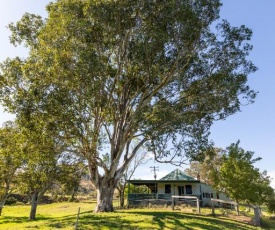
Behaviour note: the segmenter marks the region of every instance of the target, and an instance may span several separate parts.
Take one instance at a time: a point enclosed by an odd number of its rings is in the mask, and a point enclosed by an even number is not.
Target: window
[[[203,198],[213,198],[213,193],[203,193]]]
[[[186,194],[192,194],[192,185],[187,185],[185,186],[186,190]]]
[[[165,194],[171,194],[171,184],[165,184]]]
[[[178,186],[178,195],[180,196],[184,194],[184,186]]]

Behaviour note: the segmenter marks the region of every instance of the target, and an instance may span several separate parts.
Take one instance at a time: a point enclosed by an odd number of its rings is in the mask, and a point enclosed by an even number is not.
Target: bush
[[[13,197],[9,197],[9,199],[8,197],[5,203],[5,205],[15,205],[17,203],[17,199]]]
[[[269,213],[271,213],[275,212],[275,199],[272,199],[268,201],[267,204],[267,208]]]
[[[69,199],[68,197],[68,202],[75,202],[76,200],[76,198],[74,197],[70,197]]]

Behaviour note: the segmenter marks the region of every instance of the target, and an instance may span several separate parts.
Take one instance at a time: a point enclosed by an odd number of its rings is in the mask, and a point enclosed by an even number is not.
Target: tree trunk
[[[36,212],[38,203],[38,192],[34,192],[31,196],[31,209],[29,217],[30,220],[35,220],[36,216]]]
[[[124,190],[123,188],[120,192],[120,207],[124,207]]]
[[[238,203],[236,209],[237,207],[237,214],[239,217],[240,213],[239,208],[239,204]]]
[[[254,224],[257,226],[261,226],[260,210],[260,208],[258,207],[254,207]]]
[[[77,199],[75,198],[78,190],[78,187],[77,189],[73,189],[71,193],[71,196],[69,200],[71,202],[73,202]]]
[[[114,211],[113,206],[113,198],[115,187],[111,186],[107,186],[109,185],[106,183],[101,183],[100,189],[99,187],[97,190],[97,204],[94,210],[94,212],[110,212]]]
[[[2,211],[6,202],[7,199],[9,195],[8,190],[7,188],[6,191],[6,192],[4,196],[2,196],[3,198],[0,203],[0,217],[2,215]]]
[[[74,191],[71,195],[70,200],[69,198],[69,202],[74,202],[75,200],[75,193]]]

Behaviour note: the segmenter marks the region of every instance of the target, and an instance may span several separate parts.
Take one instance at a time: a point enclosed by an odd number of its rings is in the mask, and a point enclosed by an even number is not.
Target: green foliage
[[[47,190],[57,177],[58,173],[58,160],[60,155],[59,148],[54,142],[54,137],[47,135],[41,130],[40,131],[36,130],[38,132],[33,132],[25,131],[27,148],[26,146],[27,155],[25,160],[26,162],[22,168],[22,172],[19,179],[18,186],[21,192],[27,194],[31,195],[35,191],[43,191]],[[42,197],[45,194],[41,194]],[[42,128],[41,126],[38,128]]]
[[[222,157],[222,164],[219,170],[214,174],[214,185],[216,189],[226,193],[229,197],[238,202],[243,202],[253,204],[263,204],[268,198],[272,192],[272,188],[270,186],[270,178],[267,176],[265,171],[261,173],[258,168],[255,168],[253,164],[262,158],[257,158],[253,159],[254,153],[250,151],[246,151],[239,146],[239,140],[236,144],[232,144],[226,149],[226,153]]]
[[[270,186],[270,177],[268,176],[266,171],[260,172],[258,168],[255,168],[253,164],[262,158],[253,159],[254,152],[246,151],[239,147],[239,140],[238,142],[229,146],[226,150],[215,148],[213,152],[207,153],[208,157],[207,156],[203,162],[191,162],[190,167],[185,170],[186,173],[194,177],[200,174],[200,178],[208,184],[213,186],[218,191],[224,192],[226,194],[232,199],[241,202],[253,204],[262,204],[267,201],[272,193],[272,189]]]
[[[16,124],[11,122],[6,122],[0,129],[0,206],[4,206],[7,201],[9,194],[18,186],[15,186],[17,182],[20,171],[24,164],[25,154],[24,150],[26,146],[25,147],[24,139],[21,132]]]
[[[246,75],[255,70],[255,66],[245,59],[251,47],[244,42],[251,38],[251,31],[245,27],[233,28],[225,21],[218,26],[219,38],[209,31],[208,27],[218,16],[220,2],[215,0],[206,5],[202,1],[194,6],[190,3],[171,1],[166,2],[115,1],[117,2],[103,1],[99,3],[87,1],[59,1],[48,6],[49,17],[47,21],[42,22],[39,16],[25,14],[20,22],[10,25],[13,44],[25,41],[30,49],[30,55],[25,61],[18,59],[8,60],[2,64],[3,76],[2,99],[7,107],[28,119],[30,115],[39,114],[42,119],[53,120],[70,136],[83,136],[89,141],[94,137],[97,149],[106,141],[112,146],[119,143],[110,143],[115,132],[108,131],[110,139],[106,140],[102,128],[115,127],[122,122],[133,129],[131,133],[132,138],[136,132],[150,135],[155,147],[159,146],[159,158],[167,155],[161,150],[167,139],[172,140],[177,133],[193,137],[196,142],[192,144],[191,140],[185,139],[186,144],[182,146],[173,141],[177,148],[191,149],[187,155],[195,157],[193,149],[205,146],[207,131],[213,120],[226,117],[239,109],[240,101],[238,95],[245,95],[249,102],[255,95],[246,84]],[[97,128],[92,125],[96,120],[102,120]],[[17,84],[23,80],[26,84]]]
[[[266,203],[267,208],[269,213],[273,213],[274,215],[275,209],[275,193],[274,189],[271,195],[270,195]]]
[[[17,203],[17,199],[13,197],[9,197],[9,199],[8,197],[5,203],[5,205],[15,205]]]
[[[43,120],[35,119],[29,120],[22,124],[22,120],[18,119],[20,126],[20,132],[24,138],[25,152],[24,163],[21,168],[16,184],[17,188],[21,194],[25,194],[29,197],[31,206],[30,219],[35,219],[36,208],[41,199],[46,192],[53,184],[57,180],[60,174],[59,160],[62,156],[64,149],[64,143],[56,138],[56,132],[49,130],[46,124]]]
[[[59,169],[60,171],[56,181],[54,182],[59,186],[56,186],[62,190],[58,193],[64,195],[68,195],[72,196],[68,199],[71,201],[75,201],[75,197],[77,194],[80,187],[80,183],[83,175],[87,174],[87,166],[84,161],[83,158],[77,156],[72,154],[63,154],[62,158],[59,163]]]
[[[271,199],[273,200],[268,200],[267,202],[267,206],[268,210],[270,213],[274,213],[275,211],[275,199]]]
[[[275,212],[275,199],[272,199],[268,200],[266,204],[268,209],[268,212],[273,213]]]
[[[220,148],[215,148],[205,154],[206,156],[203,162],[194,161],[190,163],[190,167],[185,169],[185,173],[195,178],[199,175],[201,180],[205,182],[210,185],[213,185],[214,183],[215,178],[215,174],[219,171],[222,164],[222,156],[224,152],[224,150]]]

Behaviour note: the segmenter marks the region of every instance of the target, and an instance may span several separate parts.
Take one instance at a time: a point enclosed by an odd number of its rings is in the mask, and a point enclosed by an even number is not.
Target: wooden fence
[[[200,206],[199,199],[195,196],[182,196],[172,195],[172,210],[174,210],[175,203],[175,199],[194,200],[196,201],[197,211],[199,214],[200,212]]]
[[[218,199],[213,199],[212,197],[211,201],[212,205],[212,215],[215,215],[215,207],[214,203],[228,204],[236,206],[238,216],[239,214],[239,206],[250,207],[248,208],[253,208],[254,212],[254,224],[257,226],[261,226],[260,216],[261,216],[260,208],[257,206],[252,205],[248,204],[242,204],[231,201],[226,201]]]

